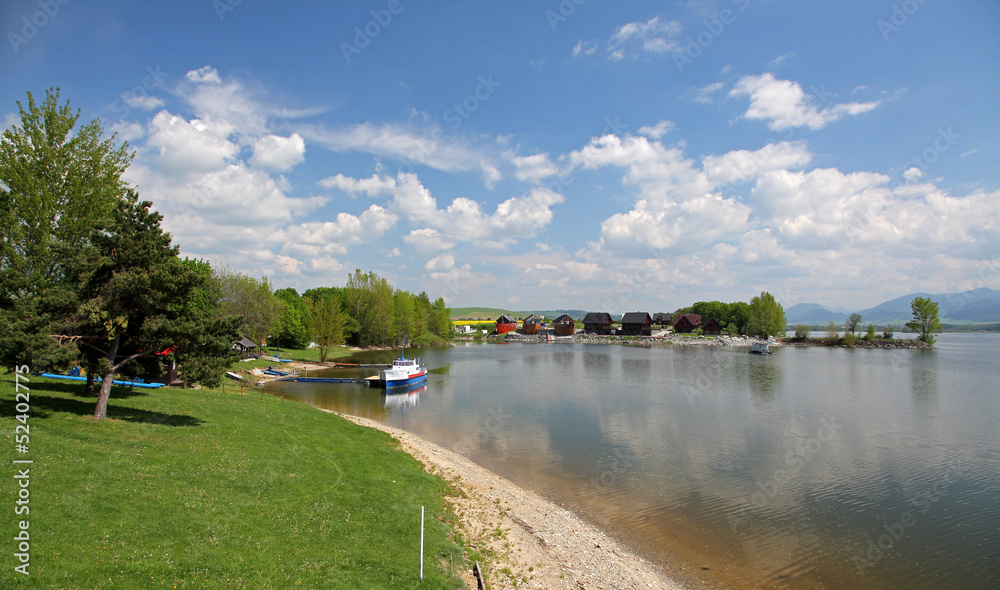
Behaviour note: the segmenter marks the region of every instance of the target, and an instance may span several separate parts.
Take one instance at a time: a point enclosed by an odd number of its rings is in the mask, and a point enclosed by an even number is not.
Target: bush
[[[883,331],[882,338],[886,340],[892,340],[894,336],[894,333],[891,327],[892,326],[886,326]]]
[[[832,346],[837,344],[839,340],[838,334],[838,330],[836,324],[832,321],[830,321],[827,326],[826,331],[826,341],[827,345]]]
[[[843,337],[844,344],[850,347],[853,347],[855,342],[856,338],[855,334],[851,332],[846,332],[844,338]]]
[[[800,340],[804,340],[808,337],[810,330],[809,326],[805,325],[797,325],[795,331],[795,339]]]
[[[871,341],[875,339],[876,335],[874,327],[872,324],[869,324],[866,329],[866,333],[863,339],[866,341]]]

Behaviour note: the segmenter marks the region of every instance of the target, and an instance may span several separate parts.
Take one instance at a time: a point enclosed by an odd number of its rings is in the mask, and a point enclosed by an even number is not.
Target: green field
[[[499,316],[505,313],[520,320],[528,314],[521,314],[508,310],[495,308],[479,307],[461,307],[459,308],[451,308],[451,314],[450,319],[455,320],[465,319],[478,320],[485,320],[487,319],[494,320]]]
[[[443,503],[447,484],[423,471],[419,463],[397,448],[390,436],[302,404],[289,402],[249,389],[245,397],[231,384],[225,390],[113,390],[106,421],[91,419],[96,399],[81,396],[81,384],[30,377],[28,454],[18,453],[15,444],[16,413],[14,375],[0,374],[0,429],[4,434],[0,457],[9,467],[14,459],[30,459],[30,514],[14,517],[18,491],[10,468],[0,498],[3,512],[1,588],[82,588],[461,588],[457,573],[467,566],[451,528],[452,516]],[[14,572],[18,520],[30,522],[30,578]],[[426,506],[425,580],[418,582],[420,506]]]

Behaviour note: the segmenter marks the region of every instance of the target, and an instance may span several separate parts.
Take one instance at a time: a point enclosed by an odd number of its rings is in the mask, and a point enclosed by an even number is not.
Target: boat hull
[[[504,324],[496,324],[496,330],[497,334],[503,334],[512,331],[516,329],[517,325],[516,323],[506,323]]]
[[[561,336],[574,335],[576,330],[575,324],[556,324],[554,327],[555,334]]]
[[[415,385],[421,383],[426,382],[427,378],[426,372],[423,372],[418,375],[409,377],[404,379],[397,379],[381,380],[378,382],[378,386],[388,389]]]
[[[539,324],[535,323],[528,324],[524,324],[522,327],[522,332],[527,335],[533,335],[537,334],[539,328]]]

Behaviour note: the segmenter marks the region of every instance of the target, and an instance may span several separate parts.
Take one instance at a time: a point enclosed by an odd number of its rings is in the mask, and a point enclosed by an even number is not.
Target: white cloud
[[[804,141],[791,142],[783,141],[770,144],[756,151],[740,150],[729,152],[721,156],[709,156],[704,158],[703,167],[709,179],[717,186],[728,183],[739,182],[756,177],[765,172],[775,170],[800,168],[811,162],[812,156]]]
[[[427,254],[452,248],[456,243],[447,239],[439,233],[436,229],[426,228],[413,230],[403,238],[404,242],[411,246],[418,252],[422,254]]]
[[[617,61],[625,57],[626,53],[636,58],[641,55],[673,53],[682,50],[679,44],[672,39],[681,33],[681,25],[676,21],[661,22],[659,17],[655,17],[645,22],[639,21],[631,22],[621,26],[614,32],[609,41],[608,50],[610,59]]]
[[[431,259],[425,264],[425,270],[438,273],[446,272],[454,268],[455,264],[455,260],[453,256],[449,254],[443,254]]]
[[[173,115],[164,110],[155,115],[149,126],[149,138],[146,143],[147,147],[159,149],[156,158],[157,166],[170,174],[181,176],[190,176],[218,170],[233,161],[240,149],[239,145],[228,138],[237,130],[225,121],[216,121],[196,119],[189,121],[177,115]]]
[[[185,78],[190,81],[197,83],[208,84],[221,84],[221,79],[216,69],[210,66],[203,66],[205,67],[190,71],[185,74]]]
[[[912,182],[924,176],[924,171],[917,167],[911,167],[904,172],[904,177],[907,182]]]
[[[145,110],[152,110],[161,107],[165,104],[164,101],[156,97],[134,95],[130,93],[122,93],[122,98],[129,107],[138,108]]]
[[[548,177],[558,174],[558,168],[550,159],[548,153],[540,153],[522,157],[514,155],[514,152],[507,152],[506,155],[514,165],[516,169],[515,176],[518,180],[532,182],[536,183]]]
[[[811,129],[820,129],[846,115],[856,115],[870,111],[880,105],[879,101],[860,103],[856,102],[836,104],[824,108],[816,103],[817,99],[805,93],[799,83],[777,79],[770,73],[765,73],[758,76],[743,76],[729,92],[729,97],[750,97],[750,104],[744,116],[749,119],[768,121],[769,128],[776,131],[805,126]]]
[[[572,52],[573,57],[588,56],[593,54],[597,51],[598,45],[596,43],[580,40],[573,49]]]
[[[253,166],[279,172],[288,170],[298,164],[303,162],[305,158],[305,144],[303,139],[297,132],[288,137],[283,137],[275,135],[266,135],[258,139],[253,145],[253,154],[251,160]]]
[[[373,204],[358,216],[343,212],[338,214],[335,221],[309,222],[293,225],[277,231],[267,238],[270,243],[284,244],[282,251],[288,254],[304,257],[323,255],[344,255],[353,246],[378,240],[397,223],[397,217],[381,206]]]
[[[720,90],[724,88],[725,84],[722,82],[718,82],[694,89],[695,94],[692,100],[697,103],[710,104],[713,102],[713,95]]]
[[[325,188],[333,188],[353,195],[359,193],[365,193],[368,197],[373,197],[385,194],[390,194],[396,187],[396,180],[391,177],[381,176],[376,174],[369,178],[359,179],[350,178],[338,173],[337,175],[320,180],[317,184]]]
[[[668,120],[661,120],[652,126],[644,126],[639,129],[639,133],[653,139],[660,139],[668,133],[676,129],[676,124]]]

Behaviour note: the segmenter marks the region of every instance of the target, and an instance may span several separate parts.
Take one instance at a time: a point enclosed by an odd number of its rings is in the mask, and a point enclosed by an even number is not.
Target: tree
[[[131,189],[125,200],[119,202],[108,229],[93,234],[91,241],[100,257],[87,277],[82,293],[86,294],[65,333],[58,336],[74,338],[80,345],[97,352],[102,381],[94,416],[99,419],[106,417],[112,381],[116,372],[130,370],[135,374],[159,373],[159,362],[155,356],[165,353],[174,354],[187,380],[214,385],[221,381],[221,369],[231,361],[229,346],[235,334],[235,322],[228,322],[217,313],[218,308],[193,304],[199,289],[205,285],[206,276],[181,262],[169,236],[160,229],[161,215],[149,211],[151,202],[141,202]]]
[[[771,294],[765,291],[752,299],[749,306],[750,312],[749,331],[751,335],[765,337],[775,336],[784,333],[786,324],[785,315],[782,307]]]
[[[310,306],[313,319],[313,330],[312,337],[319,348],[319,362],[325,362],[331,347],[343,344],[346,319],[340,309],[336,298],[330,297],[324,297],[316,301],[310,298],[306,298],[306,303]]]
[[[839,339],[838,330],[837,326],[834,321],[830,321],[826,328],[826,343],[831,346],[837,343]]]
[[[397,336],[393,331],[394,308],[393,303],[393,289],[387,280],[372,272],[364,273],[358,269],[349,277],[344,298],[344,309],[357,325],[356,339],[361,347],[383,346],[394,342]]]
[[[917,297],[911,303],[911,310],[914,318],[905,324],[911,331],[920,333],[920,340],[929,344],[933,345],[936,340],[932,333],[941,331],[942,327],[938,318],[939,308],[938,304],[929,298]]]
[[[845,326],[845,332],[849,332],[853,334],[857,331],[858,327],[862,320],[861,314],[856,313],[852,313],[847,320]]]
[[[796,340],[804,340],[808,337],[810,330],[808,325],[801,324],[796,326],[795,335]]]
[[[876,339],[876,332],[874,327],[872,324],[868,324],[866,331],[866,334],[863,340],[870,341]]]
[[[19,124],[3,132],[0,142],[0,326],[0,360],[5,364],[29,364],[34,371],[60,367],[75,359],[79,352],[74,343],[58,342],[49,337],[77,307],[80,281],[95,256],[88,245],[92,231],[109,223],[115,205],[124,198],[126,186],[120,177],[132,158],[127,143],[117,144],[115,135],[105,138],[100,121],[95,119],[77,129],[80,111],[73,112],[68,101],[60,106],[59,88],[46,90],[46,97],[39,105],[29,91],[27,106],[18,101]]]
[[[244,335],[249,335],[261,346],[265,345],[268,335],[279,320],[282,309],[281,303],[274,295],[270,281],[266,276],[259,280],[242,273],[223,268],[216,269],[216,277],[220,280],[222,304],[226,315],[241,317],[240,332]]]
[[[305,348],[309,343],[310,336],[307,325],[311,318],[308,308],[292,287],[274,291],[274,295],[282,304],[282,308],[273,331],[278,338],[280,343],[289,348],[298,349]]]

